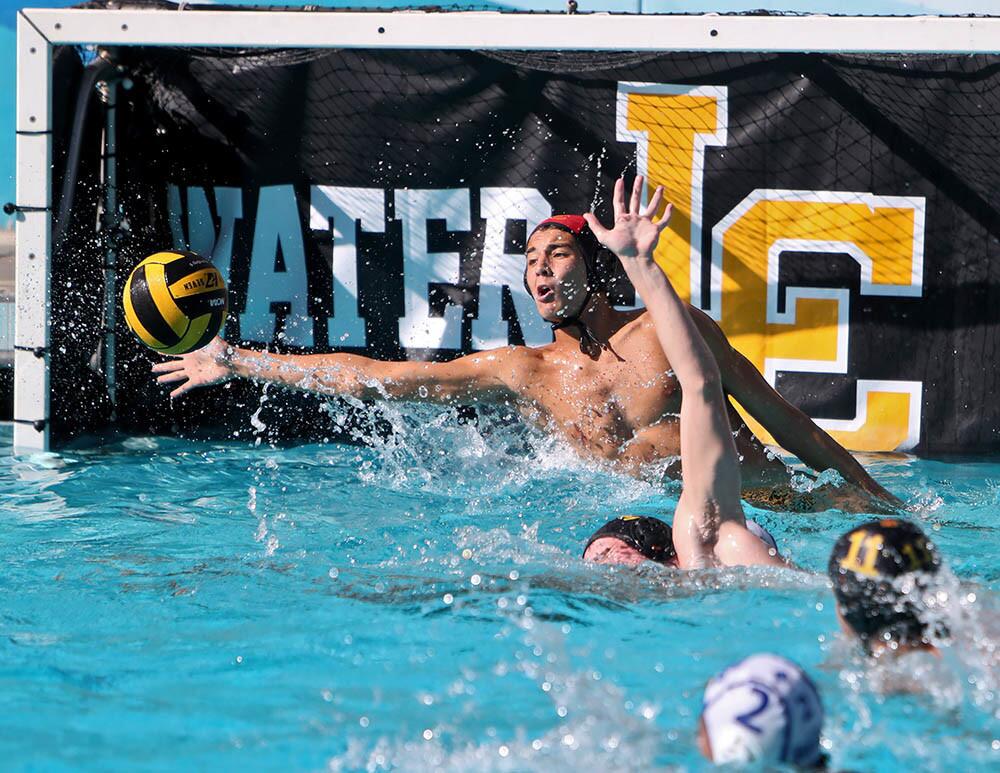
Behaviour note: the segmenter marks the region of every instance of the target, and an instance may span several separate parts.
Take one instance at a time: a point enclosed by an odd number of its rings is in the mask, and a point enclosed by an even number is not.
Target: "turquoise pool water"
[[[143,437],[44,457],[11,457],[9,427],[0,431],[0,492],[3,607],[0,616],[0,755],[5,769],[498,770],[650,770],[703,768],[693,738],[703,685],[721,667],[758,650],[776,651],[797,660],[819,684],[827,712],[824,737],[835,770],[972,770],[1000,764],[996,658],[1000,462],[966,459],[954,463],[909,459],[874,460],[874,476],[906,500],[949,562],[935,613],[946,616],[957,637],[940,660],[918,656],[890,671],[869,668],[838,635],[830,590],[821,571],[835,537],[864,516],[755,513],[806,572],[763,570],[681,574],[650,565],[637,571],[584,565],[577,556],[588,533],[617,512],[671,513],[678,493],[590,468],[558,445],[511,426],[478,429],[447,414],[390,411],[395,437],[374,447],[316,444],[278,448]],[[906,677],[928,686],[922,695],[884,695],[870,685]]]

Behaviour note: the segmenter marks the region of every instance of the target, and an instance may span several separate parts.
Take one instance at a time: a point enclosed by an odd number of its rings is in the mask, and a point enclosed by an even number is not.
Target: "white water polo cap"
[[[757,762],[815,766],[821,761],[820,736],[824,715],[822,704],[817,690],[807,675],[791,661],[773,654],[757,654],[737,663],[710,680],[705,691],[702,717],[713,760],[716,764]]]
[[[748,531],[754,535],[768,546],[778,552],[778,549],[776,541],[769,531],[755,521],[748,518],[746,521],[746,527]]]

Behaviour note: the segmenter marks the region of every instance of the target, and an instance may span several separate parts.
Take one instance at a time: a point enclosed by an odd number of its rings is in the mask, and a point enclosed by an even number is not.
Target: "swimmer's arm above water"
[[[637,176],[628,210],[625,206],[623,179],[616,183],[614,194],[614,229],[605,229],[591,213],[585,216],[597,238],[617,255],[652,317],[658,340],[681,385],[682,395],[680,422],[683,490],[672,527],[675,545],[681,568],[718,565],[746,565],[759,564],[785,566],[785,562],[747,529],[740,499],[741,484],[739,463],[726,411],[720,373],[714,357],[668,279],[652,257],[661,232],[666,228],[672,210],[669,205],[660,220],[652,220],[662,200],[663,189],[658,187],[647,207],[639,208],[643,178]]]
[[[302,355],[273,353],[233,347],[219,337],[202,349],[152,366],[159,383],[181,383],[170,392],[172,399],[194,389],[223,382],[235,378],[244,378],[327,395],[353,396],[359,398],[391,398],[445,403],[466,401],[489,402],[502,400],[514,395],[507,383],[523,378],[523,365],[509,348],[474,354],[441,363],[380,361],[354,354],[340,353]]]

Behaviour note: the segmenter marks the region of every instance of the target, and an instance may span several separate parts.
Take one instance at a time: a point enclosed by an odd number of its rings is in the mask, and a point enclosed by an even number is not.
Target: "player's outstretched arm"
[[[513,348],[508,348],[466,356],[444,363],[410,362],[387,362],[347,353],[304,355],[278,354],[234,347],[218,337],[202,349],[153,365],[159,384],[178,384],[170,393],[172,399],[192,390],[236,378],[245,378],[321,394],[373,398],[384,397],[445,403],[460,401],[485,402],[499,400],[512,395],[508,384],[520,377],[523,364]]]
[[[716,323],[703,312],[689,306],[689,311],[703,337],[714,355],[722,376],[724,391],[740,402],[741,406],[771,434],[776,442],[803,462],[819,472],[833,468],[848,481],[893,507],[902,507],[902,502],[876,482],[852,455],[802,411],[785,400],[764,378],[754,365],[732,347]]]
[[[747,530],[740,500],[741,485],[739,463],[726,411],[719,370],[713,356],[662,269],[655,262],[652,255],[660,235],[668,223],[672,208],[668,205],[662,217],[654,219],[663,197],[663,187],[658,188],[646,208],[639,205],[644,178],[637,176],[627,209],[623,179],[616,183],[613,200],[615,221],[613,229],[605,229],[592,213],[585,216],[596,237],[617,256],[652,317],[660,345],[680,383],[683,395],[680,421],[682,477],[683,489],[672,528],[680,567],[764,564],[785,566],[784,561]]]

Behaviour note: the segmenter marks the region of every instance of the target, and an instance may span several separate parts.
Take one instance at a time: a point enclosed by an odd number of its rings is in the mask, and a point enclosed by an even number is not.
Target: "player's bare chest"
[[[640,424],[655,421],[665,412],[679,409],[680,394],[676,380],[662,355],[657,356],[641,350],[621,352],[616,356],[605,350],[599,359],[569,357],[550,363],[543,371],[543,376],[535,385],[533,397],[553,414],[573,413],[583,417],[591,414],[593,418],[615,415],[618,419]]]

